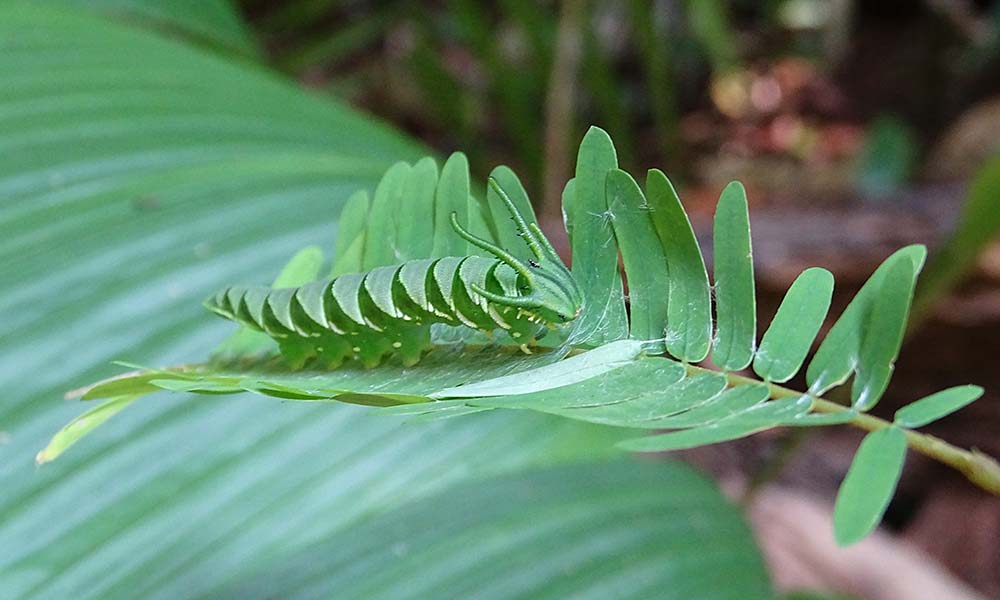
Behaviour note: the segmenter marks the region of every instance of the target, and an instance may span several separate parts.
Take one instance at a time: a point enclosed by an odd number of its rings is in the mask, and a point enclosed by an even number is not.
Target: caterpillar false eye
[[[470,243],[492,254],[494,258],[471,256],[413,260],[398,265],[379,267],[363,274],[348,274],[294,288],[228,287],[211,296],[204,304],[213,312],[275,338],[285,359],[296,369],[315,359],[321,367],[334,368],[348,359],[357,358],[367,367],[377,366],[388,354],[397,353],[406,365],[414,365],[431,346],[430,325],[436,323],[465,326],[485,332],[505,330],[525,348],[549,328],[573,320],[565,315],[579,315],[583,296],[573,276],[538,227],[529,226],[512,201],[495,180],[489,182],[507,208],[533,258],[525,263],[500,247],[467,231],[452,214],[451,223],[456,233]]]

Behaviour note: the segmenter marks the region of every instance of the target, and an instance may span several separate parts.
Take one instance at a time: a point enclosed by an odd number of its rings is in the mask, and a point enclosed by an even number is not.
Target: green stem
[[[972,483],[993,494],[1000,496],[1000,464],[992,457],[974,449],[970,451],[962,449],[931,435],[921,433],[901,427],[904,432],[909,446],[913,450],[947,465],[957,470],[967,477]],[[867,431],[876,431],[894,426],[892,422],[867,414],[857,414],[847,423]],[[836,413],[849,412],[849,408],[819,397],[811,396],[813,401],[812,410],[819,413]],[[770,399],[797,398],[807,394],[772,383],[770,385]],[[726,373],[728,384],[733,386],[762,383],[757,379]],[[708,369],[687,365],[688,373],[718,372]]]
[[[1000,464],[994,458],[975,449],[964,450],[934,436],[899,427],[904,432],[909,447],[915,451],[949,466],[964,474],[971,482],[989,493],[1000,496]],[[892,422],[867,414],[856,414],[846,423],[867,431],[876,431],[895,426]],[[810,395],[812,401],[811,411],[832,414],[852,412],[849,408],[826,399]],[[770,394],[769,398],[773,400],[801,397],[808,394],[768,382]],[[763,383],[759,380],[731,373],[722,373],[727,378],[728,387]],[[721,371],[685,364],[687,374],[719,373]],[[586,352],[584,348],[572,348],[568,354],[572,356]],[[71,393],[74,397],[88,391],[84,388]],[[196,368],[192,365],[184,365],[181,369],[186,370]]]

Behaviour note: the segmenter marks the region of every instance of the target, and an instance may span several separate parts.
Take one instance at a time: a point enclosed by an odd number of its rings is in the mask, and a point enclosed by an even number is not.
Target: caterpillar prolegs
[[[527,222],[494,179],[489,183],[505,204],[520,235],[534,258],[525,262],[491,242],[475,236],[460,225],[454,213],[450,223],[460,237],[490,253],[494,258],[475,256],[416,259],[397,265],[378,267],[366,273],[348,274],[294,288],[227,287],[205,301],[207,309],[266,334],[277,341],[282,354],[294,369],[314,358],[324,368],[333,368],[355,357],[368,367],[377,366],[387,354],[398,354],[405,365],[414,365],[431,346],[430,325],[436,323],[467,326],[488,333],[501,328],[525,349],[548,329],[575,319],[582,310],[583,296],[572,275],[536,224]]]

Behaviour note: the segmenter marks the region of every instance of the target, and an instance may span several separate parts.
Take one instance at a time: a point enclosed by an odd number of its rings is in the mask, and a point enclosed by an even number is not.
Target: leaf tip
[[[865,537],[866,537],[867,533],[859,535],[853,532],[846,531],[841,527],[837,527],[835,522],[834,529],[834,539],[838,547],[843,548],[853,545]]]
[[[610,141],[610,136],[607,131],[600,127],[595,125],[591,125],[588,129],[584,137],[597,136],[609,139]]]
[[[808,267],[802,274],[809,273],[811,277],[818,278],[819,282],[825,285],[828,283],[832,288],[835,278],[831,271],[821,267]]]
[[[453,152],[446,160],[442,168],[442,174],[445,169],[457,169],[461,172],[468,172],[468,157],[462,152]]]
[[[35,456],[35,462],[37,466],[41,466],[55,459],[58,455],[58,453],[51,452],[49,447],[39,451]]]
[[[744,205],[746,202],[746,190],[744,185],[739,180],[733,180],[725,186],[719,200],[720,203],[725,202],[732,202],[739,201]]]
[[[905,252],[910,255],[913,263],[913,273],[919,273],[922,269],[926,261],[927,253],[927,247],[923,244],[911,244],[901,249],[900,252]]]
[[[578,152],[578,162],[582,156],[594,156],[594,151],[601,152],[602,146],[604,152],[609,152],[611,160],[614,166],[617,166],[617,151],[609,134],[602,128],[595,126],[591,126],[582,139]],[[578,163],[578,175],[580,165]]]

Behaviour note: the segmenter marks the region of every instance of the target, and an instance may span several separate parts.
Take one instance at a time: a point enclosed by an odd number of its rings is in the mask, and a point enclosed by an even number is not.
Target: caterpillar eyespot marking
[[[457,235],[494,257],[470,256],[420,259],[289,288],[230,286],[207,298],[204,305],[212,312],[275,338],[282,354],[291,367],[297,369],[312,361],[322,368],[334,368],[353,358],[370,368],[379,365],[388,354],[397,353],[406,366],[414,365],[431,346],[430,324],[462,325],[489,334],[498,328],[509,333],[526,353],[533,342],[547,331],[577,318],[583,309],[583,295],[573,276],[535,223],[528,224],[504,190],[492,177],[488,182],[509,211],[518,233],[533,257],[525,262],[493,243],[469,232],[451,214],[451,225]]]

